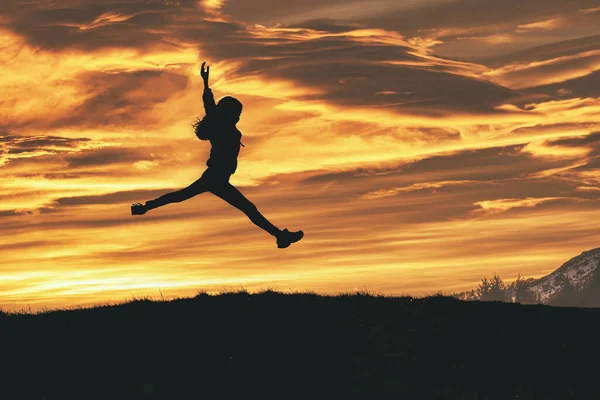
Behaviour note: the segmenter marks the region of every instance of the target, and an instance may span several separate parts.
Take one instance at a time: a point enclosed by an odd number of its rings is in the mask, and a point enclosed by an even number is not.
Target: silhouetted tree
[[[473,300],[477,299],[477,294],[475,289],[473,289],[471,290],[466,292],[465,299],[468,300]]]
[[[514,301],[518,303],[527,304],[534,304],[539,302],[538,297],[528,286],[534,281],[533,277],[526,280],[524,279],[518,274],[517,280],[512,284],[512,290],[513,288],[515,298]]]
[[[491,281],[490,300],[505,301],[506,299],[506,288],[504,283],[500,277],[496,275],[494,275]]]
[[[479,300],[486,301],[506,301],[506,288],[501,278],[495,274],[491,279],[483,278],[477,289],[477,296]]]
[[[482,300],[486,300],[489,296],[489,294],[491,290],[491,283],[487,278],[483,278],[480,283],[476,290],[477,295],[477,299]]]
[[[471,289],[473,290],[469,290],[459,293],[453,294],[453,297],[455,297],[461,300],[477,300],[478,296],[475,289]]]

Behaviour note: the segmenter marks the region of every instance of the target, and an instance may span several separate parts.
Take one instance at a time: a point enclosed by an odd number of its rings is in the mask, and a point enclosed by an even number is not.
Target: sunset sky
[[[191,296],[199,290],[248,289],[306,290],[332,294],[363,289],[390,295],[462,291],[475,287],[482,277],[496,273],[506,280],[544,276],[584,250],[600,247],[600,0],[360,0],[176,0],[1,0],[0,15],[0,309],[49,308],[123,301],[135,296]],[[200,64],[208,62],[215,98],[232,94],[245,106],[238,127],[243,135],[238,170],[230,179],[277,227],[305,231],[304,240],[280,250],[272,237],[251,223],[246,216],[209,192],[133,218],[129,206],[186,186],[202,175],[211,145],[196,138],[190,124],[203,115]]]

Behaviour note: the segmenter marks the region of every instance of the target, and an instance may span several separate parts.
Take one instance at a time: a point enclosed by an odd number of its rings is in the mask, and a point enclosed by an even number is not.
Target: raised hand
[[[206,62],[202,62],[204,63],[202,64],[200,74],[204,81],[206,87],[208,87],[208,83],[209,77],[210,66],[205,67]]]

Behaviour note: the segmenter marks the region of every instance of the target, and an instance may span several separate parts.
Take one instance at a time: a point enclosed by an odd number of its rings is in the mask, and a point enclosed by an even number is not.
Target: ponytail
[[[211,114],[206,114],[202,119],[198,118],[196,122],[192,124],[194,131],[195,135],[201,140],[209,140],[213,137],[213,133],[216,127],[215,120],[215,116]]]

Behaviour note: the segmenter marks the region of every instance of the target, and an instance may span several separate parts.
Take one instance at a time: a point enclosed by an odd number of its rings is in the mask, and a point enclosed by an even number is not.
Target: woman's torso
[[[212,146],[209,159],[206,164],[209,167],[218,168],[229,172],[233,174],[237,168],[237,158],[240,152],[241,132],[234,126],[226,127],[220,126],[210,140]]]

